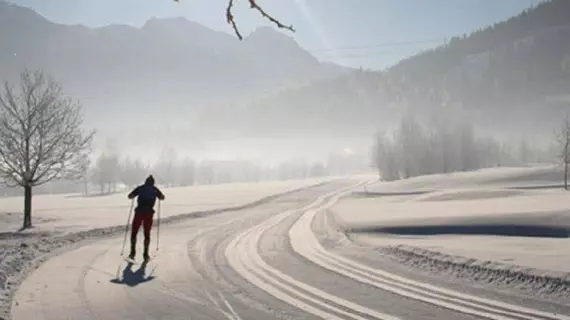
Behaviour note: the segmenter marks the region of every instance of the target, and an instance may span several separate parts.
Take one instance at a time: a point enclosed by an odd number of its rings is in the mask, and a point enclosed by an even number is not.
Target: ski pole
[[[159,200],[158,204],[157,219],[157,246],[156,250],[158,253],[159,249],[159,239],[160,221],[161,203],[163,201]]]
[[[121,252],[121,254],[119,255],[123,256],[127,238],[128,230],[128,229],[130,222],[134,204],[134,199],[132,199],[129,211],[127,222],[125,228],[125,232],[123,244]]]

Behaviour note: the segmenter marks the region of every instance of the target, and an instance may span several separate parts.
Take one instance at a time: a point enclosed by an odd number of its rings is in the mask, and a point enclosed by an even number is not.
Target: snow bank
[[[535,297],[542,297],[547,300],[565,303],[570,292],[570,274],[566,271],[547,270],[531,268],[514,264],[503,263],[491,260],[478,259],[463,255],[458,256],[446,254],[438,251],[428,250],[414,246],[399,245],[387,247],[382,247],[381,251],[405,265],[420,269],[436,275],[450,275],[460,279],[464,279],[468,282],[480,284],[491,284],[497,287],[509,290],[515,289]],[[534,259],[544,258],[543,255]]]

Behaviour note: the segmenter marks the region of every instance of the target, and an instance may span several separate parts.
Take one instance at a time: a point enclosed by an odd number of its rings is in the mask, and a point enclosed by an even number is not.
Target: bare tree
[[[156,174],[156,178],[169,188],[177,184],[180,177],[177,174],[177,159],[178,157],[176,151],[173,147],[164,147],[157,162],[154,166],[154,171]]]
[[[140,183],[143,178],[151,170],[146,167],[140,159],[133,160],[128,157],[122,161],[121,166],[121,182],[129,188],[133,188],[139,183]]]
[[[518,151],[519,155],[519,160],[522,164],[526,164],[530,161],[530,157],[531,153],[530,148],[528,141],[524,138],[522,138],[519,142],[519,147]]]
[[[430,127],[415,121],[413,117],[403,117],[399,127],[394,132],[393,139],[380,134],[376,136],[373,152],[373,160],[380,176],[386,181],[412,177],[420,175],[461,171],[468,171],[496,165],[502,160],[512,164],[513,156],[508,148],[493,139],[487,139],[477,136],[472,124],[467,121],[462,121],[453,125],[441,121],[433,123]]]
[[[81,175],[81,179],[83,183],[84,191],[84,195],[89,195],[89,169],[91,164],[91,160],[87,157],[85,157],[84,162],[81,166],[81,171],[82,169]]]
[[[400,153],[403,167],[402,166],[402,171],[404,178],[410,178],[419,174],[421,163],[417,160],[421,158],[422,149],[426,145],[424,129],[416,120],[413,115],[409,114],[402,118],[398,132],[396,136],[396,141],[397,145],[400,149]]]
[[[176,171],[179,181],[180,186],[190,186],[195,184],[195,168],[196,166],[195,161],[188,158],[184,158],[180,163]]]
[[[110,152],[108,153],[102,153],[96,161],[95,166],[93,170],[91,178],[95,184],[99,185],[101,194],[110,194],[116,191],[116,185],[120,178],[121,170],[119,158],[118,154]]]
[[[285,29],[290,31],[295,32],[295,30],[292,25],[286,25],[282,23],[264,10],[261,6],[258,5],[256,0],[248,0],[251,9],[258,11],[262,16],[270,21],[275,24],[278,28]],[[226,17],[227,23],[231,25],[237,37],[241,40],[243,40],[243,37],[240,32],[232,12],[235,0],[228,0],[228,5],[226,9]],[[180,0],[173,0],[176,2],[180,2]]]
[[[460,160],[459,169],[462,171],[467,171],[472,170],[479,169],[480,163],[478,159],[479,155],[479,151],[476,147],[477,142],[476,141],[473,125],[472,123],[466,121],[458,124],[457,129],[457,135],[459,142],[459,146]]]
[[[65,96],[60,85],[41,71],[31,72],[27,70],[21,74],[21,81],[19,90],[15,90],[7,81],[0,91],[0,176],[12,187],[20,186],[24,188],[24,217],[23,228],[28,228],[32,226],[31,212],[32,206],[32,188],[57,179],[79,180],[85,172],[86,159],[91,151],[91,142],[95,132],[86,132],[81,129],[83,121],[80,104]]]
[[[568,190],[568,165],[570,162],[570,121],[567,114],[564,119],[562,124],[559,129],[555,134],[559,149],[559,156],[563,163],[564,167],[564,186],[565,190]]]
[[[375,143],[373,149],[373,161],[378,171],[379,179],[386,181],[391,181],[399,179],[400,174],[397,162],[398,151],[394,141],[396,139],[390,139],[381,133],[378,133],[375,139]]]

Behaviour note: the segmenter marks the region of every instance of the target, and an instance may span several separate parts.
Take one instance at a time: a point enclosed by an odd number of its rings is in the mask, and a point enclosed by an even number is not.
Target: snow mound
[[[544,270],[531,268],[489,260],[447,254],[437,251],[403,245],[397,245],[383,248],[382,251],[403,264],[439,275],[446,274],[471,282],[492,284],[507,289],[517,289],[526,291],[535,295],[551,299],[555,297],[564,302],[570,292],[570,273],[563,271]]]

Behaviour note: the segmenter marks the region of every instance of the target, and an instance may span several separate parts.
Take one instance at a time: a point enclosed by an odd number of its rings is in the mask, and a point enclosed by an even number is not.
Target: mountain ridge
[[[283,119],[298,119],[313,118],[317,124],[320,116],[331,120],[306,129],[305,135],[325,129],[329,132],[346,128],[362,129],[365,125],[369,135],[373,135],[375,130],[386,129],[385,118],[390,118],[396,113],[412,113],[429,122],[435,117],[451,115],[455,117],[470,118],[479,125],[490,130],[515,135],[530,134],[529,128],[544,135],[551,135],[552,128],[566,111],[566,103],[570,98],[566,92],[570,84],[570,0],[550,0],[524,11],[520,14],[504,21],[482,28],[471,33],[454,37],[447,43],[405,59],[384,71],[374,71],[370,77],[356,71],[341,77],[336,83],[321,82],[313,85],[278,93],[272,98],[267,96],[261,104],[258,100],[248,104],[252,112],[243,116],[251,123],[263,122],[267,128],[283,127],[283,135],[291,134],[287,129],[293,127],[294,121],[287,122]],[[266,110],[278,110],[283,108],[283,101],[295,101],[296,114],[271,120],[258,112],[260,108]],[[330,114],[343,114],[351,109],[351,117],[329,118]],[[358,79],[359,86],[351,86],[351,78]],[[336,102],[331,100],[330,96],[337,96]],[[244,113],[248,113],[248,107],[244,107]]]
[[[143,26],[113,25],[92,28],[82,25],[66,25],[52,22],[31,9],[6,2],[0,2],[0,76],[1,80],[18,81],[20,72],[27,68],[42,68],[63,84],[64,90],[84,103],[88,119],[96,123],[109,124],[107,113],[111,111],[119,117],[137,113],[141,121],[151,121],[166,110],[174,117],[177,112],[182,116],[189,116],[195,109],[218,103],[233,102],[276,90],[288,84],[306,83],[337,76],[350,69],[334,65],[323,64],[296,43],[294,39],[270,28],[255,31],[241,42],[228,33],[217,31],[182,17],[168,18],[151,18]],[[273,42],[278,43],[281,50],[271,50]]]

